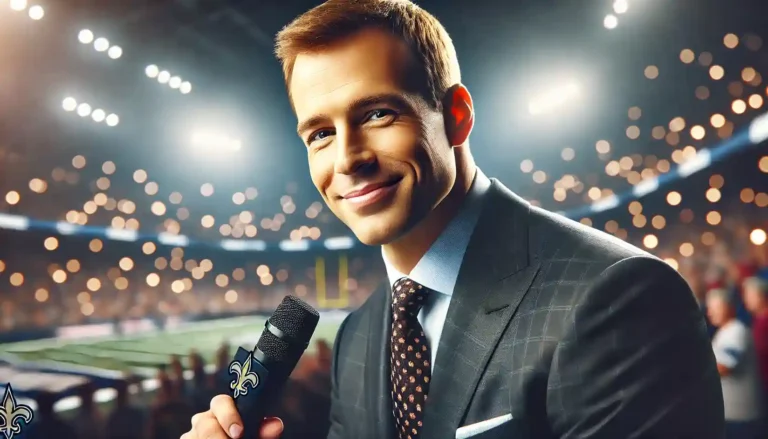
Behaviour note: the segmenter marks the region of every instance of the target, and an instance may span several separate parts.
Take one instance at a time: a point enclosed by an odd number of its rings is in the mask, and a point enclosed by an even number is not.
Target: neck
[[[406,274],[410,273],[419,261],[459,211],[469,191],[476,172],[476,167],[473,159],[465,147],[456,148],[457,175],[453,186],[446,197],[420,222],[404,235],[397,240],[383,246],[384,253],[392,266],[400,272]]]

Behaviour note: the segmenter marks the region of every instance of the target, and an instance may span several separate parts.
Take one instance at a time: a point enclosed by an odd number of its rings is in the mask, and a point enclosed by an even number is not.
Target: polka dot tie
[[[423,413],[428,394],[431,375],[430,361],[431,357],[425,334],[417,316],[426,299],[429,290],[407,278],[402,278],[393,285],[393,316],[391,338],[391,375],[393,407],[397,435],[398,439],[415,439],[419,437],[422,426]]]

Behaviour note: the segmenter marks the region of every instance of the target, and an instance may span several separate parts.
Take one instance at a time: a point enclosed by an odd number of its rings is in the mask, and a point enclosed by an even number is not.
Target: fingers
[[[211,400],[210,411],[196,414],[191,418],[192,429],[183,435],[180,439],[240,439],[243,430],[242,423],[233,399],[227,395],[218,395]],[[284,424],[280,418],[266,418],[260,428],[259,439],[279,439],[284,429]]]
[[[216,396],[211,400],[210,411],[216,419],[221,430],[227,433],[231,438],[238,439],[242,433],[243,429],[243,425],[233,399],[228,395],[222,394]]]
[[[260,439],[279,439],[282,432],[284,428],[284,424],[280,418],[266,418],[262,424],[260,430]]]
[[[202,413],[199,413],[193,416],[192,421],[192,429],[181,437],[181,439],[229,439],[229,437],[225,431],[220,426],[218,421],[210,411]]]

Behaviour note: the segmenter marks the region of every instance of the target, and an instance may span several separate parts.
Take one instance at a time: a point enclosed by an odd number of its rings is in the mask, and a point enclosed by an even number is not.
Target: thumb
[[[260,429],[260,439],[279,439],[282,433],[284,428],[284,424],[280,418],[275,417],[273,418],[266,418],[263,422]]]

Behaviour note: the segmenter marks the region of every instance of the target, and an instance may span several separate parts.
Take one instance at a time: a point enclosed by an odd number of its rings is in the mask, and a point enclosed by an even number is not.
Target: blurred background
[[[188,429],[191,414],[206,409],[212,395],[228,391],[227,366],[238,345],[252,349],[270,313],[287,293],[297,295],[322,311],[321,324],[310,349],[295,372],[278,413],[287,421],[287,437],[323,437],[327,428],[328,369],[335,330],[346,314],[360,305],[385,275],[379,249],[363,247],[323,205],[308,176],[305,149],[295,134],[295,120],[285,95],[281,70],[272,53],[272,37],[284,24],[319,1],[172,0],[100,1],[0,0],[0,385],[11,383],[18,400],[36,409],[36,426],[25,431],[31,437],[156,439],[177,438]],[[766,372],[766,353],[768,309],[764,279],[768,279],[768,119],[765,102],[768,97],[768,4],[761,0],[568,0],[451,2],[426,0],[416,2],[439,17],[455,41],[465,82],[473,94],[478,116],[471,147],[480,167],[532,203],[617,236],[666,260],[686,278],[705,313],[707,291],[729,290],[728,311],[750,329],[755,355]],[[746,279],[755,299],[743,301]],[[723,321],[710,322],[712,335]]]

